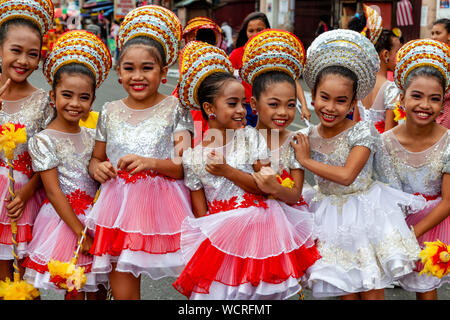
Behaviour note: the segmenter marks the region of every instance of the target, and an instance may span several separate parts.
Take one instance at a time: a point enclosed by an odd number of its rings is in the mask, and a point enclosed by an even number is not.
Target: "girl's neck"
[[[423,126],[419,126],[416,124],[410,121],[405,121],[405,126],[404,126],[406,134],[415,140],[416,141],[423,141],[424,136],[425,137],[430,137],[433,133],[436,127],[436,126],[435,122],[432,122],[427,125]]]
[[[129,108],[134,109],[145,109],[150,108],[154,106],[163,100],[166,96],[158,92],[156,92],[156,93],[142,100],[137,100],[133,98],[133,97],[129,95],[125,98],[124,97],[123,101]]]
[[[319,124],[317,128],[320,135],[324,138],[331,138],[336,136],[345,130],[353,126],[354,122],[350,119],[344,118],[341,122],[337,124],[332,127],[326,127],[321,124]]]
[[[1,99],[13,101],[22,99],[28,96],[36,90],[37,90],[34,86],[29,83],[28,80],[26,80],[18,83],[11,80],[8,87],[4,93]],[[0,87],[1,87],[6,83],[7,79],[3,77],[2,77],[0,81]]]
[[[81,129],[80,125],[79,127],[79,122],[70,122],[57,116],[48,126],[47,128],[67,133],[79,133]]]
[[[231,129],[223,128],[213,124],[212,125],[210,120],[208,124],[209,129],[208,130],[204,137],[205,138],[202,145],[205,147],[217,148],[222,147],[226,145],[231,141],[232,137],[229,132],[235,132],[234,131],[230,131],[228,130],[233,130]],[[228,131],[229,133],[227,135],[227,129]],[[210,134],[207,133],[209,132]]]
[[[285,128],[286,129],[279,130],[275,129],[271,129],[265,126],[258,122],[255,128],[265,137],[267,146],[271,150],[275,150],[279,149],[284,142],[287,137],[290,133],[290,131]],[[274,141],[272,141],[272,138],[274,138]],[[274,142],[274,144],[271,143]]]

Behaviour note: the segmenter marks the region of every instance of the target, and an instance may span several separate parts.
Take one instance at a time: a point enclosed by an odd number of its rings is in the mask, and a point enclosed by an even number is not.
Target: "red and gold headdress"
[[[149,37],[159,42],[164,49],[166,56],[168,66],[172,65],[177,60],[183,32],[182,30],[182,26],[177,16],[170,10],[157,5],[148,5],[136,8],[127,14],[119,29],[117,40],[117,46],[119,51],[127,41],[138,36],[144,36]]]
[[[51,51],[44,64],[43,71],[49,83],[52,84],[54,75],[61,66],[73,63],[79,63],[84,65],[92,71],[96,78],[96,87],[98,88],[107,76],[112,64],[111,56],[109,50],[103,42],[95,35],[89,32],[82,30],[75,30],[64,33],[55,43]]]
[[[195,110],[199,110],[202,109],[198,100],[197,91],[203,80],[209,75],[218,72],[224,72],[233,74],[233,67],[226,53],[221,49],[215,46],[199,41],[191,41],[183,49],[180,56],[180,77],[178,87],[178,95],[182,106]]]
[[[365,5],[363,5],[366,18],[366,25],[361,34],[365,35],[371,42],[375,45],[381,34],[383,29],[383,23],[382,18],[376,10],[369,6]]]
[[[275,29],[266,29],[250,39],[245,46],[242,61],[242,67],[240,71],[241,78],[247,83],[252,84],[255,78],[262,73],[275,70],[285,72],[290,75],[293,79],[297,79],[301,76],[306,59],[304,47],[300,40],[294,35],[287,31]]]
[[[42,35],[46,34],[53,26],[54,8],[52,0],[0,0],[0,25],[9,20],[17,18],[21,18],[29,20],[36,24],[39,28]]]
[[[216,45],[220,43],[222,40],[222,31],[220,27],[214,21],[207,17],[196,17],[188,21],[183,31],[183,37],[185,38],[191,34],[193,34],[193,38],[195,38],[196,34],[199,29],[209,29],[213,30],[216,36]]]
[[[449,46],[443,42],[429,39],[421,39],[417,40],[413,40],[408,42],[400,48],[397,54],[397,62],[394,74],[394,79],[397,86],[402,90],[404,89],[404,85],[407,78],[411,71],[419,67],[428,66],[435,68],[442,74],[445,80],[445,91],[447,92],[450,88],[450,46]]]

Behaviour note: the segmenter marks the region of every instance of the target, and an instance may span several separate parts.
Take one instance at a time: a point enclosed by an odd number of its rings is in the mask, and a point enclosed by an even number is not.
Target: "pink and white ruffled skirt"
[[[168,276],[177,277],[185,265],[181,255],[180,244],[181,225],[184,218],[193,216],[191,206],[189,192],[182,180],[177,180],[147,172],[142,172],[132,176],[122,173],[116,179],[108,181],[101,186],[100,194],[87,221],[88,227],[95,231],[96,236],[91,252],[94,256],[93,271],[97,273],[110,273],[114,262],[116,271],[132,273],[136,278],[143,273],[156,280]]]

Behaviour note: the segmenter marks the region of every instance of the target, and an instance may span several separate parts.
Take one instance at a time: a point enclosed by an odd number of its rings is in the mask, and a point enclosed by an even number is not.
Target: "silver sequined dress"
[[[378,146],[382,141],[372,122],[362,121],[331,138],[322,138],[316,126],[310,127],[306,133],[309,137],[312,159],[333,166],[344,166],[353,147],[360,146],[368,148],[371,152],[368,160],[356,178],[350,185],[346,186],[315,175],[317,192],[310,203],[310,211],[314,212],[316,237],[319,239],[318,246],[322,258],[307,271],[308,285],[312,290],[315,297],[336,296],[383,288],[399,277],[412,272],[420,249],[412,231],[406,225],[403,212],[398,204],[407,204],[414,208],[418,208],[424,203],[415,198],[374,179],[376,175],[374,170],[381,165],[375,163]]]
[[[301,288],[299,280],[307,268],[319,258],[317,251],[311,238],[311,219],[309,215],[298,214],[298,210],[288,206],[285,210],[278,201],[247,192],[226,177],[213,175],[206,170],[206,158],[211,151],[224,155],[227,164],[248,174],[253,173],[253,164],[259,159],[267,159],[267,145],[262,135],[251,126],[236,131],[232,139],[225,146],[213,149],[199,145],[183,153],[183,165],[185,173],[185,183],[192,192],[203,190],[206,198],[208,214],[200,218],[188,218],[183,222],[181,245],[183,254],[187,264],[184,270],[173,285],[180,292],[190,299],[285,299],[297,293]]]
[[[38,172],[56,169],[60,188],[78,219],[84,224],[86,217],[89,213],[99,184],[91,178],[88,172],[88,167],[94,144],[95,130],[81,127],[79,133],[67,133],[51,129],[44,129],[29,140],[29,151],[33,162],[33,169]],[[70,262],[74,254],[78,239],[76,235],[60,217],[49,200],[45,199],[36,219],[33,231],[33,238],[29,246],[29,254],[24,263],[26,270],[24,278],[38,288],[53,289],[63,291],[55,286],[50,280],[47,264],[51,259],[63,262]],[[107,284],[108,280],[106,276],[97,276],[91,272],[93,257],[80,253],[77,260],[77,266],[84,267],[87,278],[87,282],[81,290],[93,292],[98,290],[97,285],[101,283]],[[88,234],[94,239],[94,234],[88,230]]]
[[[26,127],[27,139],[29,139],[48,125],[54,116],[54,109],[48,104],[48,95],[43,89],[37,89],[30,95],[22,99],[13,101],[3,100],[0,112],[0,124],[11,122],[17,124],[21,124]],[[25,256],[27,252],[27,244],[31,239],[32,227],[44,196],[42,189],[36,191],[32,198],[28,200],[21,218],[17,223],[18,227],[17,242],[18,255],[21,258]],[[27,148],[27,143],[16,145],[12,163],[14,167],[15,191],[21,189],[29,180],[33,174],[30,157]],[[3,205],[0,214],[0,260],[13,260],[12,250],[10,217],[8,217],[6,208]],[[0,154],[0,190],[2,199],[7,198],[9,194],[8,190],[9,184],[8,174],[9,168],[6,158],[2,150]]]
[[[412,152],[404,148],[391,129],[382,135],[384,148],[392,158],[393,167],[401,182],[401,187],[403,191],[412,194],[422,194],[427,200],[427,205],[425,209],[413,214],[407,215],[406,220],[409,226],[414,226],[431,212],[442,201],[441,192],[442,180],[443,174],[450,174],[450,134],[449,130],[432,146],[420,152]],[[400,284],[405,290],[416,292],[426,292],[438,288],[444,284],[450,282],[450,275],[446,275],[440,279],[433,276],[423,275],[419,275],[419,271],[423,269],[422,263],[418,263],[416,271],[400,279]],[[424,242],[432,242],[439,240],[444,243],[450,244],[450,217],[448,217],[436,226],[425,233],[418,240],[422,248],[424,248]]]
[[[179,250],[181,223],[186,216],[192,215],[189,194],[181,179],[176,180],[152,171],[145,171],[132,175],[125,171],[120,170],[117,177],[102,184],[98,200],[95,204],[88,222],[89,228],[95,230],[96,238],[92,251],[94,255],[94,271],[100,273],[109,273],[112,267],[110,263],[117,263],[116,271],[132,273],[136,276],[145,273],[154,279],[178,275],[184,265]],[[154,106],[141,110],[130,108],[121,100],[106,103],[100,111],[96,135],[97,141],[106,143],[106,155],[112,165],[117,168],[117,163],[122,156],[133,154],[149,158],[168,159],[173,158],[174,144],[173,136],[176,132],[188,134],[184,137],[190,141],[189,132],[193,133],[193,120],[189,111],[181,107],[177,98],[170,95]]]

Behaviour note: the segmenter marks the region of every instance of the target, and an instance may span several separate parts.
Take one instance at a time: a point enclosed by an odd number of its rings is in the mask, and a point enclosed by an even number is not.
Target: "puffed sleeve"
[[[97,124],[95,140],[106,142],[107,140],[106,119],[107,121],[107,104],[109,103],[105,103],[102,107],[99,113]]]
[[[289,169],[290,167],[291,171],[293,169],[298,169],[305,170],[304,168],[295,157],[295,152],[292,146],[290,144],[288,147]]]
[[[347,139],[349,146],[352,148],[356,146],[363,146],[369,148],[371,152],[375,152],[377,144],[381,142],[381,138],[379,133],[376,129],[374,125],[371,121],[360,121],[353,126],[348,134]]]
[[[187,130],[191,132],[191,134],[194,134],[194,125],[192,115],[190,111],[191,110],[185,109],[187,108],[182,107],[177,98],[173,97],[170,97],[174,99],[174,103],[176,103],[175,109],[173,115],[173,122],[174,132]]]
[[[443,158],[444,164],[442,171],[442,173],[450,173],[450,138],[448,138],[448,142],[444,150]]]
[[[199,190],[203,188],[203,186],[200,179],[194,170],[194,149],[190,148],[183,153],[182,160],[182,162],[184,174],[184,183],[186,187],[193,191],[195,191]]]
[[[396,86],[394,82],[390,82],[386,87],[384,93],[384,109],[387,110],[394,110],[398,101],[401,90]]]
[[[56,147],[50,136],[49,136],[44,132],[40,132],[31,137],[28,142],[28,151],[31,157],[32,161],[32,167],[35,172],[43,171],[51,169],[57,167],[59,163],[59,160],[56,153]]]

